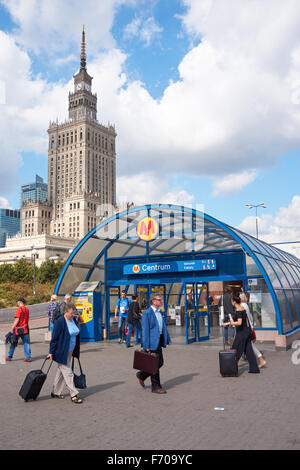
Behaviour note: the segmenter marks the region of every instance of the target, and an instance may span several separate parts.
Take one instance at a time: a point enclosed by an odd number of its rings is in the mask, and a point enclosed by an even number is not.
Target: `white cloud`
[[[194,197],[186,191],[184,190],[174,188],[172,191],[168,191],[166,187],[166,181],[162,181],[157,175],[150,173],[143,173],[139,174],[135,174],[130,176],[122,176],[117,178],[117,192],[118,190],[117,198],[119,203],[134,202],[136,206],[149,203],[158,203],[171,204],[186,205],[190,204],[194,201]]]
[[[159,37],[163,29],[155,20],[153,16],[148,17],[146,20],[141,17],[135,16],[131,23],[128,24],[124,29],[124,33],[123,35],[124,39],[131,39],[135,37],[139,38],[141,42],[143,42],[147,48],[149,47],[155,39]]]
[[[81,31],[84,23],[88,34],[88,49],[90,54],[94,54],[102,49],[114,47],[115,43],[111,30],[117,9],[123,4],[134,6],[137,0],[85,0],[84,4],[81,0],[1,0],[2,5],[8,10],[17,26],[14,33],[15,40],[23,46],[37,53],[45,51],[49,54],[65,53],[70,47],[79,49],[81,38]]]
[[[52,85],[38,77],[32,79],[31,70],[31,62],[28,54],[17,45],[14,40],[5,33],[0,30],[0,48],[2,52],[0,56],[0,81],[4,83],[5,93],[5,102],[0,107],[0,163],[1,167],[0,180],[1,194],[8,196],[19,191],[17,173],[18,168],[22,165],[21,152],[29,152],[33,151],[39,154],[47,155],[47,130],[50,118],[55,119],[57,115],[62,120],[66,113],[67,95],[70,85]]]
[[[213,185],[214,186],[213,195],[216,196],[230,196],[240,191],[247,185],[251,183],[255,180],[257,176],[257,172],[254,170],[245,171],[237,174],[230,174],[216,180]]]
[[[266,212],[261,213],[258,218],[258,226],[259,238],[269,243],[290,242],[300,241],[300,195],[295,195],[292,199],[291,203],[286,207],[281,207],[274,217]],[[256,222],[254,216],[249,216],[242,221],[238,227],[241,230],[253,236],[256,236]],[[278,247],[295,255],[300,258],[300,243],[296,244],[290,244],[278,245]]]
[[[11,209],[11,207],[7,199],[3,197],[0,197],[0,208]]]
[[[103,88],[97,74],[106,74],[100,64],[93,74],[98,89],[102,90],[102,101],[101,114],[115,123],[118,134],[119,167],[122,174],[134,168],[136,172],[158,170],[167,173],[181,173],[216,177],[215,192],[225,185],[224,175],[244,175],[247,170],[246,183],[250,184],[255,178],[255,170],[276,164],[280,156],[299,146],[300,109],[293,97],[298,90],[300,77],[300,42],[296,25],[300,20],[300,11],[293,0],[289,0],[283,4],[275,0],[275,14],[272,1],[261,2],[257,1],[224,3],[216,1],[198,2],[187,0],[190,9],[182,20],[190,32],[202,33],[202,42],[191,49],[178,66],[180,79],[168,86],[160,100],[154,100],[142,82],[130,82],[124,72],[122,85],[111,93]],[[126,55],[118,65],[120,75],[125,69]],[[142,24],[137,21],[132,27],[132,34],[136,34]],[[287,67],[281,67],[282,56]],[[274,41],[278,48],[273,47]]]
[[[175,173],[215,177],[214,194],[222,195],[230,190],[228,183],[236,190],[253,181],[260,168],[273,165],[281,155],[300,145],[300,110],[297,97],[300,80],[300,43],[299,34],[300,10],[296,1],[260,0],[226,2],[218,0],[182,0],[188,8],[181,21],[190,34],[202,38],[202,42],[191,48],[178,66],[179,79],[169,84],[160,100],[154,100],[142,82],[130,82],[126,73],[126,53],[117,49],[111,30],[116,10],[121,4],[134,5],[138,1],[112,0],[79,2],[79,0],[62,2],[58,0],[2,0],[18,25],[14,35],[22,46],[6,34],[0,31],[0,79],[6,84],[6,105],[1,105],[0,126],[0,159],[7,164],[0,176],[0,183],[7,189],[20,162],[19,153],[24,150],[47,154],[47,129],[49,120],[67,118],[67,95],[72,88],[72,76],[68,84],[50,84],[41,78],[32,76],[31,61],[25,48],[47,51],[54,62],[60,59],[60,54],[53,56],[58,48],[67,57],[79,48],[81,27],[84,21],[87,31],[88,71],[94,77],[93,90],[98,93],[98,120],[104,124],[109,121],[115,124],[117,133],[118,173],[125,177],[143,174],[163,175],[165,180]],[[139,34],[145,21],[135,26]],[[98,51],[105,47],[109,49],[100,55]],[[144,40],[151,38],[144,32]],[[7,134],[14,138],[6,139]]]

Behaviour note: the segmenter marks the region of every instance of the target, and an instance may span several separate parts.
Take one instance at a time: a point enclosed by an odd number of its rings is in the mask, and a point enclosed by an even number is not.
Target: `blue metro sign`
[[[195,271],[216,270],[216,259],[201,259],[203,260],[185,261],[156,262],[154,263],[128,264],[123,266],[123,274],[127,275],[148,274],[153,274],[175,272],[191,272]]]

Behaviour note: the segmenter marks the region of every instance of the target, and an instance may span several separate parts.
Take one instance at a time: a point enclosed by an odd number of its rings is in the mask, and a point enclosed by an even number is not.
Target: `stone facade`
[[[32,261],[32,251],[34,248],[37,252],[36,259],[36,263],[38,266],[43,262],[49,259],[60,260],[65,260],[76,245],[74,238],[67,238],[55,237],[48,234],[39,234],[41,235],[29,236],[24,237],[20,235],[11,238],[7,238],[5,248],[0,248],[0,264],[13,264],[22,258]]]
[[[44,234],[50,234],[50,225],[52,217],[52,207],[47,202],[36,201],[38,202],[30,202],[32,201],[22,204],[21,215],[21,232],[24,237],[29,237]]]

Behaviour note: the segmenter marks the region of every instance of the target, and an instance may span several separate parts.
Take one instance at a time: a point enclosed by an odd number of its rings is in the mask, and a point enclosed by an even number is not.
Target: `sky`
[[[48,126],[50,121],[64,122],[68,115],[68,93],[73,90],[73,75],[79,70],[81,33],[84,23],[86,35],[87,70],[93,77],[93,91],[98,95],[98,121],[105,125],[112,123],[117,131],[117,198],[119,202],[132,201],[138,204],[156,202],[193,205],[203,205],[206,213],[255,236],[255,213],[244,205],[265,203],[267,209],[259,208],[259,236],[269,242],[300,241],[300,192],[299,188],[300,160],[300,12],[298,0],[229,0],[104,0],[100,2],[72,0],[0,0],[0,207],[18,208],[20,204],[20,186],[34,181],[36,173],[47,181]],[[299,245],[285,246],[293,252]]]

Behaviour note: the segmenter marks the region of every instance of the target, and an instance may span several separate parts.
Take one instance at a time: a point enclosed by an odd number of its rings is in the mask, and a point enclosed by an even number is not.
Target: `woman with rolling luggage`
[[[80,347],[80,343],[78,323],[76,317],[80,317],[73,303],[69,303],[66,308],[65,313],[55,322],[52,334],[50,345],[48,358],[52,359],[58,363],[58,369],[55,378],[51,398],[64,399],[63,390],[65,385],[70,393],[72,403],[80,404],[84,401],[79,397],[79,393],[74,384],[74,374],[71,365],[72,356],[79,359]]]
[[[252,330],[248,320],[246,312],[244,308],[241,304],[239,293],[234,293],[232,297],[232,303],[235,308],[236,312],[234,320],[231,315],[231,320],[222,326],[227,326],[231,325],[236,327],[236,335],[231,349],[235,349],[237,352],[237,359],[238,361],[245,352],[247,359],[249,363],[249,373],[260,373],[255,355],[253,351],[252,344]]]
[[[240,294],[241,304],[244,309],[245,309],[248,319],[249,322],[252,329],[254,328],[253,320],[253,316],[250,311],[248,304],[249,300],[250,297],[248,291],[247,293],[241,292]],[[258,367],[260,368],[264,367],[267,363],[263,357],[263,356],[260,350],[255,346],[254,341],[256,340],[252,340],[252,347],[255,355],[258,361]]]

